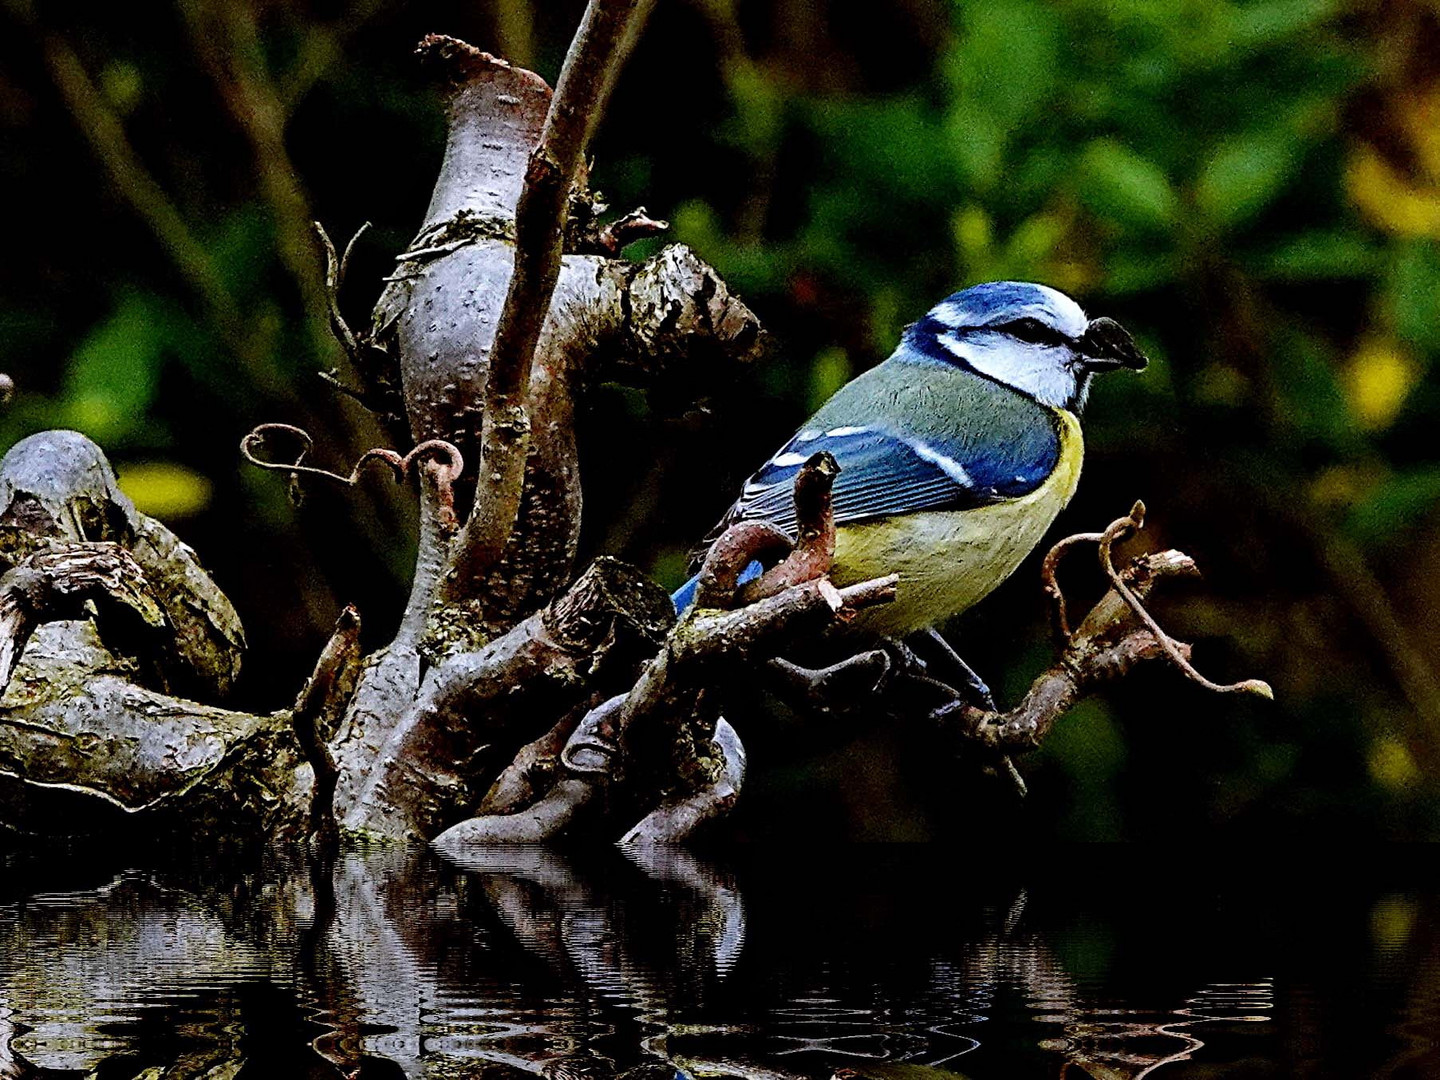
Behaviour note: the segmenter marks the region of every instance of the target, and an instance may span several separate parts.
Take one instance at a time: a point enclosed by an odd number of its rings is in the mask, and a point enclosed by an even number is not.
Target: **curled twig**
[[[1257,694],[1273,701],[1273,689],[1263,680],[1251,679],[1229,684],[1217,684],[1199,673],[1183,654],[1178,644],[1162,628],[1131,589],[1123,574],[1116,570],[1112,557],[1112,547],[1115,542],[1132,535],[1143,527],[1145,514],[1144,502],[1137,501],[1128,516],[1115,521],[1106,529],[1098,543],[1098,552],[1100,564],[1112,586],[1130,609],[1146,626],[1167,656],[1188,678],[1210,690],[1221,693],[1243,692]]]
[[[419,443],[406,456],[385,448],[373,448],[362,454],[349,474],[345,475],[302,464],[313,444],[313,439],[304,429],[285,423],[271,422],[258,425],[243,438],[240,445],[241,454],[253,465],[262,469],[289,473],[292,477],[301,474],[312,475],[349,486],[355,486],[368,463],[379,460],[389,465],[397,481],[406,480],[417,461],[434,468],[437,483],[447,492],[463,470],[463,456],[457,447],[444,439],[432,439]],[[297,440],[302,448],[292,462],[271,461],[255,456],[271,434],[283,433]],[[453,516],[453,494],[450,504]]]
[[[735,604],[738,577],[750,563],[788,554],[794,549],[793,541],[777,526],[765,521],[741,521],[727,528],[710,548],[698,576],[695,601],[695,608],[729,608]]]
[[[1057,638],[1062,645],[1068,643],[1074,635],[1068,621],[1066,599],[1058,582],[1057,573],[1059,563],[1065,553],[1082,543],[1099,543],[1105,534],[1091,532],[1074,534],[1061,539],[1047,552],[1041,567],[1043,590],[1051,601],[1052,624]]]

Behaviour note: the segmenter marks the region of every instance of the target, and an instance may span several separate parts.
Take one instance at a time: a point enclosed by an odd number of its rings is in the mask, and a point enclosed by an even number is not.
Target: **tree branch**
[[[1102,684],[1121,677],[1140,662],[1166,657],[1189,679],[1215,692],[1247,692],[1273,700],[1271,688],[1259,679],[1221,686],[1200,674],[1189,661],[1190,646],[1169,637],[1143,602],[1157,582],[1176,577],[1199,577],[1199,571],[1191,557],[1173,550],[1135,557],[1122,571],[1114,567],[1113,543],[1143,528],[1145,507],[1138,501],[1128,516],[1115,520],[1101,533],[1076,534],[1055,544],[1043,562],[1042,577],[1055,606],[1056,624],[1065,636],[1065,648],[1055,664],[1036,679],[1020,704],[1008,712],[993,712],[956,700],[936,710],[937,720],[954,723],[963,736],[995,752],[1006,753],[1036,748],[1058,720],[1078,699]],[[1072,633],[1067,627],[1064,598],[1054,575],[1061,555],[1083,542],[1096,542],[1099,566],[1112,586]]]
[[[513,270],[490,357],[481,430],[481,452],[474,505],[460,542],[455,571],[462,579],[475,579],[500,559],[519,511],[530,431],[527,397],[533,358],[560,269],[569,196],[583,166],[585,154],[619,70],[653,0],[590,0],[580,28],[573,40],[547,114],[539,145],[531,156],[516,213],[516,238]]]

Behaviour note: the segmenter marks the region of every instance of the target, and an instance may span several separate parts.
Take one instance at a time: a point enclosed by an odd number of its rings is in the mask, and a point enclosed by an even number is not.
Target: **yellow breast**
[[[1067,410],[1056,410],[1060,424],[1060,453],[1055,469],[1036,490],[1022,497],[974,509],[955,511],[928,511],[837,528],[836,557],[831,577],[841,586],[892,573],[901,575],[895,603],[867,610],[856,625],[887,636],[899,636],[949,620],[974,605],[1008,577],[1038,543],[1077,489],[1083,456],[1083,441],[1077,418]]]

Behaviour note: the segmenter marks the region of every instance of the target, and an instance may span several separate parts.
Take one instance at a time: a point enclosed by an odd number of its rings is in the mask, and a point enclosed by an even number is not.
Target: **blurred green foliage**
[[[754,735],[751,756],[788,782],[758,786],[741,823],[750,836],[783,832],[785,790],[804,790],[816,808],[788,818],[815,835],[963,836],[979,811],[1024,835],[1098,839],[1215,835],[1440,837],[1440,518],[1439,391],[1428,374],[1440,351],[1440,6],[1295,0],[888,1],[866,6],[796,0],[675,0],[659,7],[620,87],[598,147],[597,181],[619,210],[643,202],[720,269],[776,333],[781,356],[713,401],[710,415],[677,415],[639,395],[602,388],[581,429],[587,446],[618,422],[633,438],[586,459],[587,550],[621,553],[671,582],[746,473],[839,384],[889,353],[903,326],[949,291],[1002,276],[1048,282],[1131,327],[1155,361],[1143,378],[1105,380],[1085,418],[1089,455],[1080,494],[1059,528],[1093,529],[1146,498],[1152,546],[1180,546],[1200,559],[1207,583],[1163,604],[1165,616],[1217,679],[1261,675],[1276,684],[1277,706],[1210,696],[1157,670],[1076,711],[1036,759],[1026,806],[923,750],[868,740],[812,769],[815,734],[796,722]],[[346,299],[360,312],[423,210],[443,136],[431,96],[407,63],[408,45],[427,30],[455,33],[555,76],[579,3],[254,7],[246,0],[203,0],[134,21],[91,14],[37,21],[6,0],[13,26],[0,45],[0,176],[44,236],[0,278],[0,335],[22,395],[0,424],[6,441],[43,425],[78,426],[136,465],[135,496],[172,514],[238,599],[269,681],[251,691],[270,702],[308,663],[337,602],[357,599],[380,627],[404,590],[410,540],[403,498],[317,493],[297,512],[273,479],[237,474],[233,445],[252,422],[283,418],[323,431],[338,462],[378,437],[364,419],[328,400],[309,372],[336,362],[319,332],[301,222],[318,215],[341,234],[371,217]],[[955,629],[966,657],[1012,697],[1050,654],[1030,567]],[[50,61],[57,40],[73,51],[204,257],[186,265],[148,209],[120,189]],[[247,77],[278,104],[289,158],[277,162],[225,101]],[[1099,587],[1079,558],[1068,580],[1080,599]],[[302,207],[265,177],[297,176]],[[878,771],[909,798],[881,800]],[[195,23],[228,29],[197,40]]]

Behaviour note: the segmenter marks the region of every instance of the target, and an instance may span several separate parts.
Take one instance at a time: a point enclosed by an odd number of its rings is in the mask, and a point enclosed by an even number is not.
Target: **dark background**
[[[1440,17],[1433,5],[1286,0],[875,2],[661,0],[621,82],[596,146],[595,182],[618,210],[642,203],[721,270],[777,338],[777,355],[702,411],[677,416],[633,392],[602,387],[584,421],[587,556],[610,551],[678,584],[686,550],[708,529],[743,479],[833,388],[889,353],[903,325],[959,286],[1001,276],[1046,281],[1131,328],[1154,361],[1143,377],[1102,380],[1088,409],[1086,476],[1058,532],[1097,529],[1143,497],[1152,515],[1142,545],[1183,547],[1207,574],[1159,606],[1211,677],[1269,679],[1278,703],[1209,695],[1157,666],[1071,714],[1027,767],[1033,795],[1022,805],[937,755],[918,731],[818,733],[782,716],[744,728],[753,768],[741,823],[744,835],[897,839],[1003,832],[1068,839],[1440,837],[1440,623],[1440,458],[1433,444],[1440,394],[1428,373],[1440,349]],[[442,118],[410,55],[424,32],[452,33],[555,78],[581,3],[268,3],[240,0],[108,6],[4,0],[0,5],[0,168],[7,236],[0,276],[0,363],[20,388],[0,423],[0,445],[47,426],[77,427],[105,445],[139,507],[168,521],[198,551],[239,607],[252,643],[243,702],[266,709],[285,702],[308,670],[341,603],[360,604],[371,641],[381,645],[401,606],[413,552],[411,496],[376,475],[357,490],[309,488],[297,509],[279,477],[241,468],[237,441],[257,421],[299,422],[317,435],[316,463],[340,467],[382,436],[315,376],[338,361],[324,326],[312,217],[342,240],[367,219],[344,302],[359,323],[422,216],[443,144]],[[1052,656],[1032,564],[955,628],[962,650],[1008,704]],[[1071,581],[1078,601],[1099,588],[1078,558]]]

